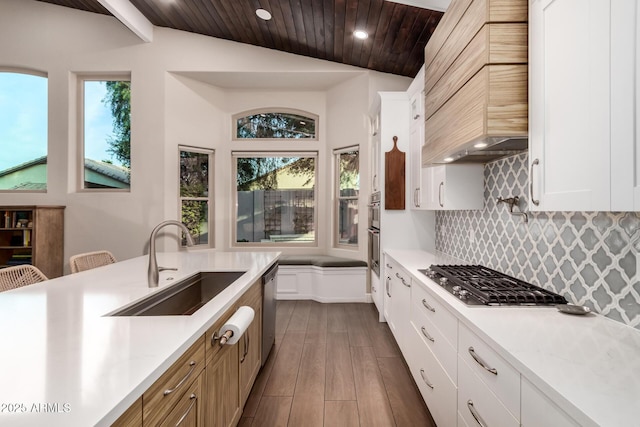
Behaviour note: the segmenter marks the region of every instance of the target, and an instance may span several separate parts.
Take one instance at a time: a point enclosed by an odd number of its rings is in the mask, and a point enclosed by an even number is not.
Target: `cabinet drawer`
[[[421,338],[417,331],[411,329],[409,344],[410,349],[407,359],[410,371],[418,387],[429,410],[438,426],[456,426],[456,386],[451,380],[428,347],[423,343]]]
[[[458,411],[461,417],[468,426],[476,426],[481,425],[507,427],[519,427],[519,422],[503,404],[500,400],[474,372],[464,359],[458,357],[458,371],[459,375],[458,390]],[[473,414],[477,417],[480,421],[476,421]]]
[[[412,310],[411,321],[413,327],[422,340],[423,344],[427,346],[433,353],[448,375],[453,382],[457,383],[457,351],[444,337],[438,328],[428,319],[426,314],[421,310]]]
[[[522,396],[521,423],[522,427],[539,427],[543,426],[566,427],[578,427],[579,425],[538,389],[526,379],[522,377]]]
[[[258,280],[247,290],[239,300],[237,304],[239,308],[239,306],[247,305],[248,306],[255,306],[258,301],[261,305],[262,295],[262,285],[260,280]]]
[[[204,339],[201,337],[143,394],[143,418],[145,426],[153,426],[158,424],[169,413],[202,371],[205,365],[205,356]]]
[[[497,397],[511,413],[519,419],[520,409],[520,374],[500,356],[483,341],[473,333],[465,326],[461,324],[459,330],[459,356],[478,377]],[[459,362],[458,370],[459,378],[459,383],[462,379],[462,373]]]
[[[426,290],[421,283],[414,281],[414,286],[412,286],[412,302],[411,311],[424,314],[441,333],[444,338],[452,345],[454,349],[457,349],[458,339],[458,321],[456,317],[441,304],[435,300],[431,293]],[[415,316],[412,313],[412,318],[417,317]]]
[[[204,402],[202,393],[203,389],[203,379],[204,373],[201,373],[189,388],[166,418],[161,422],[160,427],[195,426],[202,426],[202,406]]]

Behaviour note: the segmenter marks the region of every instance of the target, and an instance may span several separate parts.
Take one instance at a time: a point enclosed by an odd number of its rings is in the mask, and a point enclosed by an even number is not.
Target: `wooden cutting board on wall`
[[[392,150],[385,153],[385,210],[405,210],[405,152],[400,151],[397,146],[397,136],[393,136],[394,145]]]

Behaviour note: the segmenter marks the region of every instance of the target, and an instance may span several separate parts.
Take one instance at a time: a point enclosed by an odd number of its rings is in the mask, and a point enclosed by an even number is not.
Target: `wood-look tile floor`
[[[239,426],[337,427],[341,426],[384,427],[436,427],[413,381],[387,324],[378,322],[378,314],[374,304],[324,304],[311,301],[278,301],[276,319],[276,342],[266,363],[259,375],[245,406]]]

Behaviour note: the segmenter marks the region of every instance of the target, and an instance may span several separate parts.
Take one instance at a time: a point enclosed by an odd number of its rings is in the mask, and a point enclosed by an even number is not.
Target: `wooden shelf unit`
[[[32,264],[42,271],[49,278],[62,276],[63,272],[64,224],[64,206],[0,206],[0,268],[24,264]]]

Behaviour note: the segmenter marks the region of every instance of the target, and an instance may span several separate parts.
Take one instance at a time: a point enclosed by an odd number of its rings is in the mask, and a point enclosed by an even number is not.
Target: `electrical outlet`
[[[475,232],[473,228],[470,228],[468,231],[468,238],[470,243],[474,243],[475,241]]]

